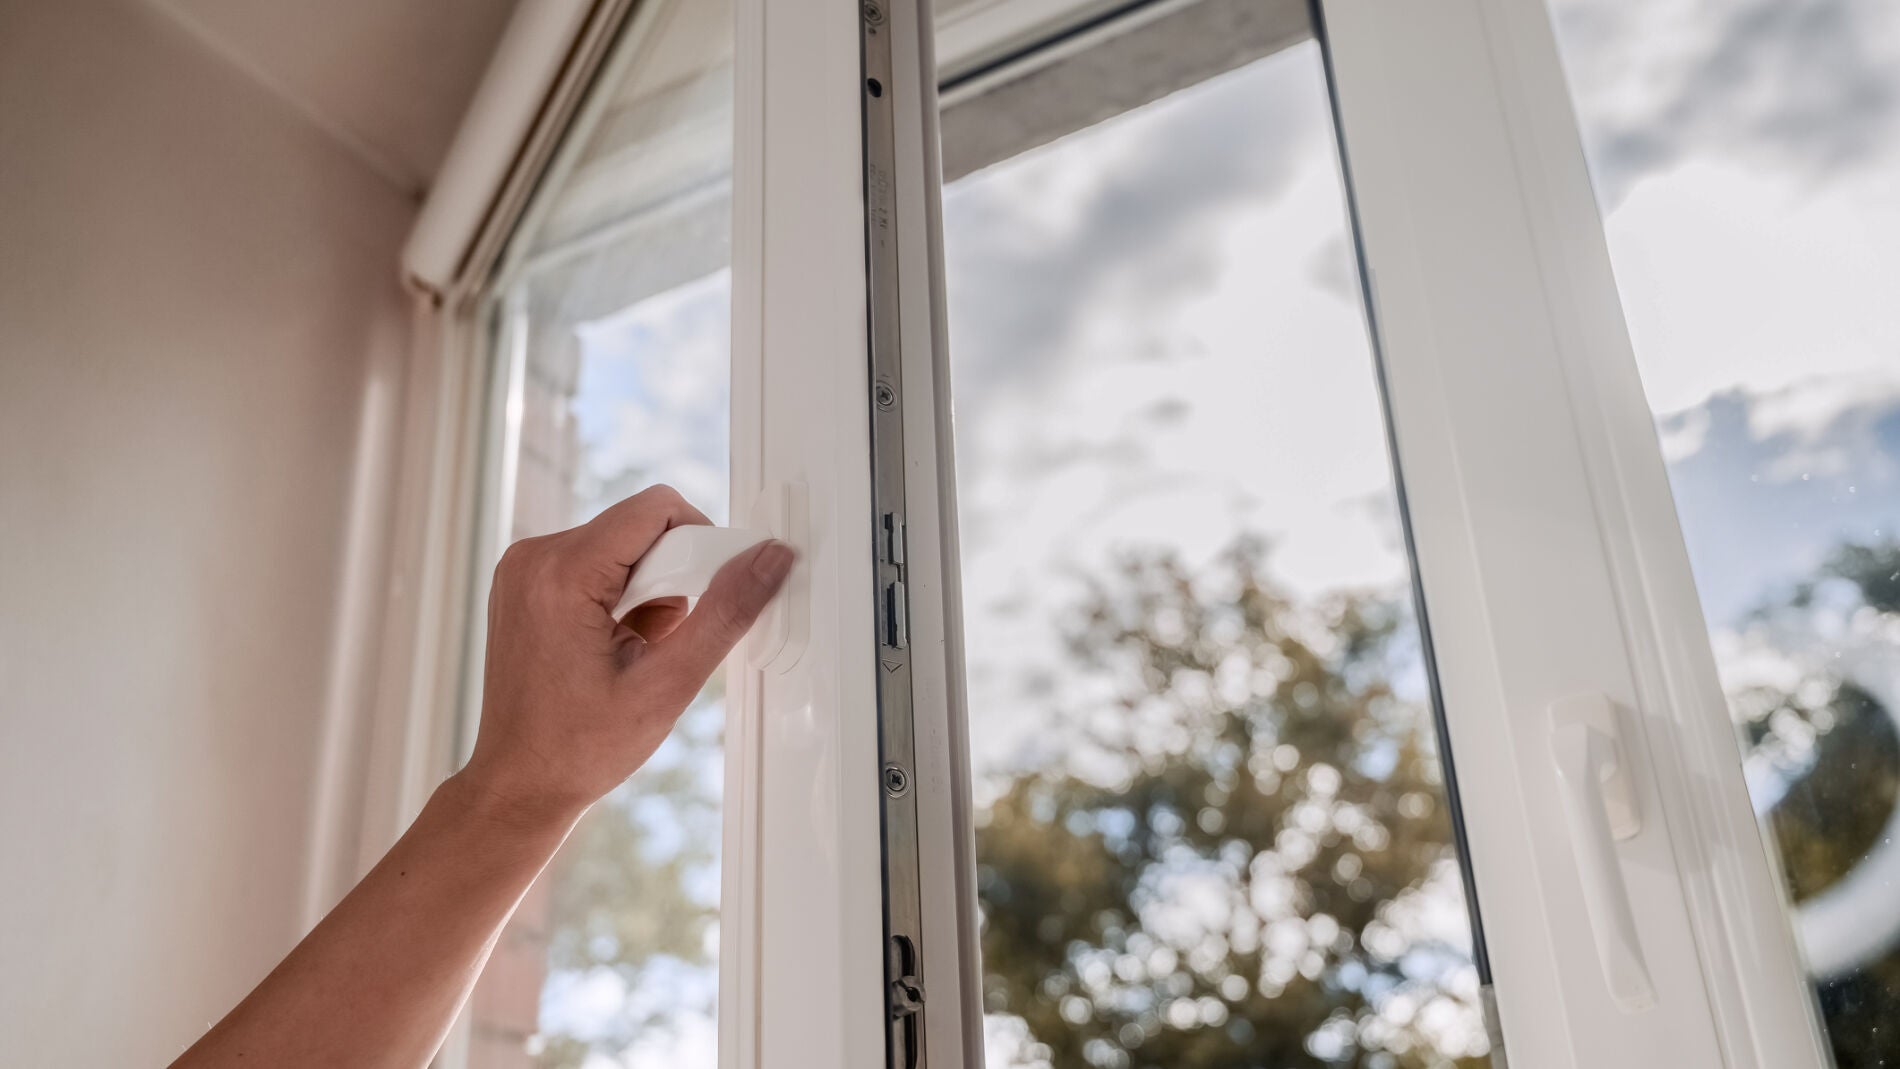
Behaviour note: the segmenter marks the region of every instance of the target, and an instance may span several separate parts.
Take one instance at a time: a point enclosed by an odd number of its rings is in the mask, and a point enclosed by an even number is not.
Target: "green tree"
[[[1847,581],[1855,586],[1865,605],[1886,615],[1900,615],[1900,540],[1889,540],[1878,544],[1845,543],[1833,553],[1824,568],[1825,575]]]
[[[1418,669],[1406,609],[1387,599],[1351,595],[1303,606],[1269,580],[1263,543],[1242,539],[1207,576],[1192,576],[1166,552],[1130,557],[1109,583],[1094,582],[1067,637],[1078,676],[1103,683],[1103,691],[1065,725],[1076,737],[1068,758],[1009,780],[978,824],[986,1009],[1024,1021],[1036,1054],[1056,1069],[1214,1069],[1220,1067],[1419,1069],[1486,1065],[1464,932],[1432,934],[1420,920],[1434,905],[1459,910],[1449,819],[1426,709],[1393,693],[1392,678]]]

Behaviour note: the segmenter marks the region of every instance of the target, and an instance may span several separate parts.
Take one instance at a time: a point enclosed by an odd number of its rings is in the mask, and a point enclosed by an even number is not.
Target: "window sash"
[[[1541,1066],[1826,1066],[1776,882],[1753,818],[1652,422],[1640,387],[1547,11],[1541,0],[1322,0],[1325,31],[1396,442],[1432,625],[1507,1049],[1514,1063]],[[1649,1011],[1623,1011],[1610,999],[1579,886],[1586,876],[1566,829],[1551,752],[1550,704],[1575,693],[1607,694],[1620,708],[1622,741],[1634,770],[1643,831],[1618,845],[1616,882],[1627,892],[1659,1003]]]

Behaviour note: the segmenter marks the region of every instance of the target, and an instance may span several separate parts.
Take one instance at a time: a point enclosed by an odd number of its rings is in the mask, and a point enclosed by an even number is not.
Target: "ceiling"
[[[420,197],[432,184],[466,107],[519,0],[325,0],[319,4],[286,0],[143,0],[168,15],[218,53],[310,118],[405,193]],[[1127,0],[937,0],[938,46],[944,74],[954,76],[1022,43],[1127,4]],[[648,58],[659,67],[669,67],[667,54]],[[729,34],[729,19],[712,19]],[[652,73],[641,82],[666,81]]]
[[[398,187],[417,196],[428,188],[517,0],[324,0],[320,3],[261,0],[146,0],[319,124]]]

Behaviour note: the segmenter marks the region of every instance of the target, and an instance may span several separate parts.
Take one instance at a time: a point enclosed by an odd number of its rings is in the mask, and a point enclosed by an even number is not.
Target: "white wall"
[[[163,1065],[254,983],[297,938],[353,454],[374,353],[384,368],[404,343],[405,302],[392,280],[412,205],[297,113],[197,44],[164,16],[133,0],[0,0],[0,1035],[5,1063],[23,1065]]]

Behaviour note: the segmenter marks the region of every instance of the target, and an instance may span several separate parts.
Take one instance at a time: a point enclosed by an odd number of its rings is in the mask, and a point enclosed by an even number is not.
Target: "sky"
[[[945,191],[945,226],[974,756],[980,779],[1041,759],[1034,715],[1067,687],[1056,623],[1078,595],[1080,579],[1130,547],[1161,547],[1200,563],[1243,530],[1271,536],[1276,570],[1295,591],[1398,590],[1406,575],[1365,326],[1358,302],[1318,50],[1309,43],[967,177]],[[1892,537],[1900,524],[1900,4],[1869,0],[1556,0],[1558,31],[1643,382],[1656,418],[1706,611],[1723,650],[1737,649],[1751,609],[1811,572],[1839,539]],[[673,481],[701,501],[724,497],[728,277],[722,273],[581,328],[585,357],[577,408],[596,500],[636,476]],[[712,1039],[704,1020],[684,1021],[676,1049],[654,1050],[626,1064],[699,1064]]]

